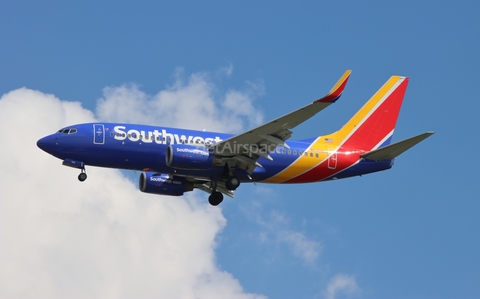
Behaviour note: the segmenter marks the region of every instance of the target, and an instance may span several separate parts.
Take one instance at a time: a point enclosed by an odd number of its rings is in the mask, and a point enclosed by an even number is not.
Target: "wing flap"
[[[234,192],[229,190],[222,184],[218,184],[216,190],[220,192],[229,197],[234,198]],[[195,188],[196,188],[210,194],[212,193],[211,185],[208,181],[207,183],[201,184],[195,184]]]
[[[421,134],[389,145],[366,153],[361,155],[361,157],[368,160],[372,160],[376,161],[393,159],[417,144],[434,134],[434,132],[427,132],[422,134]]]

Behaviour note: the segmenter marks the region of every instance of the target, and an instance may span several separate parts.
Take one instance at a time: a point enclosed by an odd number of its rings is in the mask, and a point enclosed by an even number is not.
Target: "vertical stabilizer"
[[[408,83],[408,77],[392,76],[371,98],[336,134],[337,140],[341,140],[343,149],[361,149],[366,151],[370,151],[382,146],[388,145],[394,130],[403,100]]]

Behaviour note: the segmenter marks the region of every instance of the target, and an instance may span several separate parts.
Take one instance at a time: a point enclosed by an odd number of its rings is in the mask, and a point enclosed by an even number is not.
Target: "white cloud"
[[[262,120],[262,114],[255,111],[255,109],[253,106],[249,95],[235,90],[230,90],[226,95],[225,102],[224,100],[223,106],[229,113],[229,118],[246,117],[250,123],[259,124]]]
[[[0,157],[0,298],[200,298],[260,298],[264,296],[245,293],[240,284],[232,275],[219,269],[215,262],[216,236],[227,223],[220,210],[209,206],[202,193],[191,193],[182,198],[148,195],[140,193],[135,185],[118,171],[88,167],[89,180],[81,184],[76,180],[77,170],[61,166],[61,162],[38,149],[35,144],[38,139],[64,126],[94,120],[93,113],[81,107],[80,103],[65,102],[41,92],[22,88],[3,95],[0,99],[0,126],[4,129],[2,135],[2,153]],[[207,129],[223,128],[227,131],[241,129],[245,114],[239,114],[230,119],[213,117],[223,112],[232,113],[226,108],[219,108],[212,96],[212,86],[203,76],[192,75],[187,84],[176,82],[174,86],[152,97],[146,95],[133,85],[106,89],[104,98],[98,103],[97,116],[103,120],[111,120],[170,124],[197,128],[204,125]]]
[[[219,96],[214,84],[209,81],[207,73],[195,73],[185,79],[180,69],[176,74],[174,84],[153,96],[148,96],[135,85],[127,85],[120,87],[108,87],[104,89],[104,97],[99,100],[96,113],[101,120],[158,125],[171,127],[176,126],[191,129],[225,132],[241,132],[244,128],[243,123],[248,122],[247,127],[252,127],[261,124],[263,116],[253,105],[254,96],[261,94],[261,89],[250,84],[248,90],[244,91],[230,90],[223,96]]]
[[[217,76],[223,76],[230,77],[232,75],[233,71],[234,68],[232,63],[230,63],[226,66],[221,68],[217,71]]]
[[[354,277],[346,275],[339,274],[332,278],[328,284],[324,292],[326,299],[336,299],[339,294],[343,294],[349,297],[359,294],[361,290],[360,289]]]
[[[306,235],[297,231],[289,230],[282,230],[277,233],[279,240],[286,243],[291,249],[294,255],[300,258],[307,263],[312,263],[316,261],[321,251],[322,247],[319,242],[313,241],[309,239]]]
[[[291,229],[289,222],[283,214],[276,212],[272,212],[266,220],[259,214],[256,215],[256,222],[264,229],[259,234],[259,239],[263,242],[274,242],[274,243],[286,245],[294,256],[301,259],[306,265],[314,265],[322,251],[323,247],[320,242],[309,239],[304,233]]]

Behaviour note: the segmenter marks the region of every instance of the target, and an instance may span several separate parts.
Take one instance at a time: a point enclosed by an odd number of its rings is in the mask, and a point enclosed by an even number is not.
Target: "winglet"
[[[332,103],[338,100],[343,92],[351,73],[351,70],[347,70],[338,81],[330,91],[327,95],[315,101],[316,102],[328,102]]]

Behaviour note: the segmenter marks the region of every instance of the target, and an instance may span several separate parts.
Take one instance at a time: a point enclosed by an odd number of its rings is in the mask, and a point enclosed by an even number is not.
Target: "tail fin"
[[[370,151],[389,144],[393,133],[409,79],[406,77],[396,76],[392,76],[371,98],[336,134],[337,140],[341,140],[342,148],[361,149],[366,151]]]

